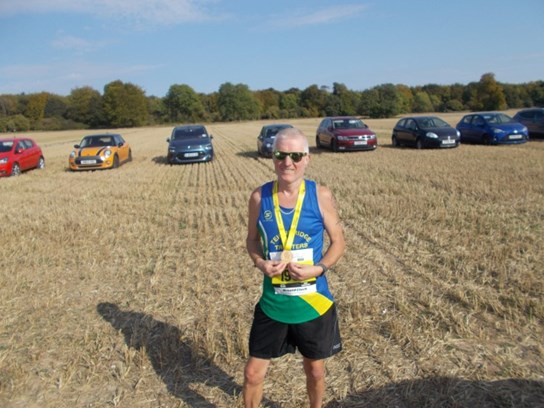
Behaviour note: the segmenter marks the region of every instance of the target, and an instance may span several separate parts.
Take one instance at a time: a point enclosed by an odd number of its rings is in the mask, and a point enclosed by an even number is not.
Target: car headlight
[[[270,149],[271,148],[273,144],[271,143],[266,143],[265,145],[267,149]]]
[[[7,157],[3,157],[5,158],[0,159],[0,164],[6,164],[8,162],[8,158]]]
[[[72,151],[69,156],[71,159],[75,158],[76,154],[75,151]]]
[[[212,145],[210,144],[206,145],[204,147],[205,150],[212,150]]]
[[[457,130],[456,131],[457,137],[461,137],[461,133]]]
[[[375,134],[371,134],[370,136],[369,134],[369,139],[376,139],[376,135]]]
[[[349,137],[345,136],[337,136],[337,139],[340,141],[345,141],[349,140]]]
[[[500,134],[505,132],[502,130],[502,129],[494,128],[493,131],[495,134]]]
[[[105,158],[109,158],[110,157],[112,152],[110,151],[112,150],[107,149],[106,151],[105,149],[104,156]]]
[[[171,153],[175,153],[176,152],[175,148],[169,148],[169,152]]]
[[[432,132],[427,132],[426,135],[426,137],[434,139],[437,139],[438,137],[438,135],[436,133]]]

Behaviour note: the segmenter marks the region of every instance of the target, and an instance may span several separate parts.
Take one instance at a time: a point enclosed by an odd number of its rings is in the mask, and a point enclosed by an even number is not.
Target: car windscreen
[[[267,129],[266,132],[265,137],[269,138],[273,138],[282,130],[288,127],[289,126],[280,126],[276,127],[272,127]]]
[[[484,115],[484,118],[487,123],[492,124],[502,124],[512,122],[512,118],[510,116],[501,113],[501,114]]]
[[[439,118],[434,118],[430,117],[432,118],[425,118],[417,119],[417,122],[420,127],[420,128],[424,129],[431,128],[446,128],[451,126],[448,123],[443,120]]]
[[[183,129],[177,129],[173,132],[172,139],[175,140],[179,139],[196,138],[200,137],[205,138],[209,137],[208,136],[206,132],[203,128],[185,128]]]
[[[12,149],[13,145],[13,141],[3,141],[5,142],[0,142],[0,152],[8,152]]]
[[[113,146],[114,144],[113,140],[111,136],[95,136],[91,137],[85,137],[80,144],[80,147],[84,148],[85,147],[92,147],[109,146]]]
[[[366,126],[361,120],[357,119],[338,119],[332,121],[333,123],[333,128],[336,129],[351,129],[366,128]]]

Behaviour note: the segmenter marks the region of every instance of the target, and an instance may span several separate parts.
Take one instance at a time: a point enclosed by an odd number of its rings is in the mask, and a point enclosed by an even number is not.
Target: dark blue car
[[[461,134],[461,143],[468,143],[499,144],[517,144],[524,143],[528,140],[529,136],[527,127],[522,124],[515,121],[509,116],[500,112],[476,112],[464,116],[456,127]]]
[[[398,121],[393,130],[392,137],[392,145],[396,147],[405,145],[409,146],[413,146],[419,149],[426,147],[439,148],[450,148],[457,147],[460,141],[459,132],[439,117],[433,116],[416,116],[402,118]]]

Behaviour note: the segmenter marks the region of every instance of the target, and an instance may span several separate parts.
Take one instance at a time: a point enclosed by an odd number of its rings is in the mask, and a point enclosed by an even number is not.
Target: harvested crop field
[[[247,201],[253,188],[274,177],[272,160],[256,157],[256,137],[264,121],[207,125],[214,138],[216,160],[207,164],[170,166],[164,162],[171,126],[118,130],[132,146],[134,160],[115,170],[74,173],[66,171],[69,151],[88,131],[31,133],[44,150],[47,168],[0,180],[2,202],[0,248],[0,407],[242,407],[241,389],[253,308],[260,295],[261,278],[245,252]],[[328,361],[325,407],[544,407],[544,140],[511,146],[462,145],[452,150],[424,150],[391,148],[391,131],[396,119],[366,121],[378,134],[380,147],[374,152],[337,153],[313,148],[307,176],[330,187],[337,198],[347,241],[347,252],[328,277],[338,304],[344,351]],[[300,354],[273,361],[265,387],[266,407],[308,406]],[[304,131],[313,147],[318,118],[290,121]],[[453,126],[461,114],[441,114]]]

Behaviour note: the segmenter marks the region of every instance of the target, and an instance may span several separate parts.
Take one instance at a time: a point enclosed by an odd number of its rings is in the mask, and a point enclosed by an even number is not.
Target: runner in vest
[[[334,198],[329,189],[303,177],[310,160],[307,137],[297,128],[287,128],[278,133],[274,145],[273,160],[277,179],[263,185],[252,192],[249,202],[248,233],[246,245],[250,257],[263,276],[263,286],[262,295],[255,309],[249,342],[249,357],[244,374],[244,401],[246,407],[258,407],[262,399],[264,381],[271,359],[299,351],[302,356],[310,407],[315,408],[322,406],[325,387],[325,359],[339,352],[342,348],[334,299],[328,288],[326,273],[343,255],[345,248],[343,233]],[[329,246],[323,253],[324,233],[328,234]]]

